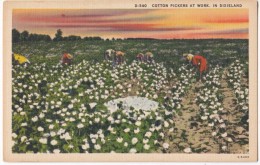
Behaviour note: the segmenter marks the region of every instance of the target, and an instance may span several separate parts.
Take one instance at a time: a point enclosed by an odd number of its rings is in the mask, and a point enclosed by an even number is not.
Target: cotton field
[[[78,60],[71,65],[62,65],[50,58],[39,58],[39,62],[35,58],[31,64],[19,65],[13,65],[12,72],[12,140],[13,144],[12,151],[16,153],[146,153],[184,153],[188,154],[199,153],[248,153],[248,131],[249,127],[248,116],[249,111],[248,100],[248,77],[246,76],[248,63],[242,60],[234,60],[228,65],[217,64],[211,63],[209,71],[204,75],[202,83],[196,80],[197,75],[194,67],[181,63],[170,65],[168,60],[158,60],[157,56],[154,63],[141,63],[134,60],[129,60],[125,63],[114,67],[109,61],[97,60],[86,60],[78,55]],[[177,49],[161,49],[158,54],[171,53],[178,54]],[[208,52],[214,52],[210,48]],[[77,53],[82,53],[79,49]]]

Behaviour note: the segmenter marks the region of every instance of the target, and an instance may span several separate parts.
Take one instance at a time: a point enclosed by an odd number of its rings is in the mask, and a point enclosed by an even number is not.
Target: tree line
[[[82,38],[79,36],[74,35],[64,36],[63,38],[63,33],[61,29],[58,29],[56,33],[54,38],[53,39],[48,35],[44,34],[40,34],[30,33],[27,31],[20,32],[16,29],[12,29],[12,42],[15,43],[19,42],[34,41],[69,41],[86,40],[105,40],[100,37],[86,37]]]

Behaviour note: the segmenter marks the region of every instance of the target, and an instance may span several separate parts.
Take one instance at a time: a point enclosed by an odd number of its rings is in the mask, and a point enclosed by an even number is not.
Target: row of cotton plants
[[[204,77],[205,82],[197,95],[196,101],[199,106],[200,110],[199,111],[198,119],[204,127],[209,127],[209,130],[212,130],[211,135],[213,140],[214,139],[219,145],[219,152],[227,152],[228,148],[228,143],[230,143],[233,141],[227,129],[227,126],[229,121],[225,118],[223,117],[226,115],[223,107],[222,100],[222,96],[220,90],[219,92],[220,87],[221,69],[217,66],[211,70],[206,76],[205,79]]]
[[[87,61],[83,61],[77,64],[69,66],[43,64],[27,66],[13,66],[12,90],[13,94],[12,102],[13,118],[13,152],[23,153],[27,152],[42,153],[54,153],[87,152],[91,153],[96,152],[118,152],[122,153],[149,152],[154,152],[160,150],[168,150],[169,144],[164,141],[165,132],[173,132],[173,125],[172,115],[174,109],[180,109],[180,102],[192,76],[192,72],[186,76],[182,75],[179,81],[171,88],[173,78],[178,79],[178,77],[172,70],[168,70],[161,64],[146,64],[134,62],[129,65],[124,64],[113,68],[110,63],[105,62],[99,63],[92,63]],[[149,111],[145,111],[141,109],[131,109],[131,111],[125,111],[120,103],[118,109],[112,112],[108,111],[104,103],[110,100],[127,96],[128,95],[140,96],[152,99],[160,103],[159,108]],[[166,108],[161,103],[169,101],[170,107]],[[183,67],[182,67],[179,72],[191,72]],[[173,99],[169,99],[171,95]]]
[[[168,91],[164,94],[166,99],[164,99],[164,103],[168,109],[176,111],[176,110],[179,112],[181,110],[182,106],[181,102],[186,92],[190,89],[190,85],[195,81],[195,73],[193,68],[189,69],[187,66],[183,66],[179,68],[178,73],[179,71],[178,77],[179,75],[178,81],[176,81],[172,84],[169,86],[171,86]]]
[[[248,120],[249,106],[248,108],[249,101],[248,103],[249,95],[249,91],[248,86],[242,83],[242,77],[244,74],[245,65],[243,64],[238,60],[235,61],[235,62],[231,64],[229,68],[228,67],[227,80],[229,85],[234,91],[235,97],[236,95],[236,100],[237,110],[243,114],[243,115],[241,118],[241,125],[248,130]]]

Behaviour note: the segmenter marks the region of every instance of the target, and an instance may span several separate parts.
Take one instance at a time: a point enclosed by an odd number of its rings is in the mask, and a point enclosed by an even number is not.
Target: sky
[[[147,9],[143,10],[139,9],[17,9],[13,10],[13,28],[15,28],[21,32],[25,30],[29,31],[30,33],[47,34],[53,38],[58,28],[63,31],[63,36],[74,35],[78,35],[82,37],[91,36],[99,36],[103,38],[145,38],[168,39],[200,39],[215,38],[238,39],[248,39],[248,24],[249,20],[248,15],[248,9],[232,9],[226,8],[224,9],[153,9]]]

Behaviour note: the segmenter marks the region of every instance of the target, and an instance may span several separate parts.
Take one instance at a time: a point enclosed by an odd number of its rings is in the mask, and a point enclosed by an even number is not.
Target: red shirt
[[[71,63],[71,59],[69,59],[69,57],[67,53],[65,53],[64,55],[63,53],[62,59],[62,63],[65,64],[65,63],[70,64]]]
[[[202,72],[207,70],[207,62],[206,58],[202,57],[204,56],[198,55],[194,55],[193,59],[192,60],[193,65],[198,66],[199,66],[199,70],[202,74]]]

